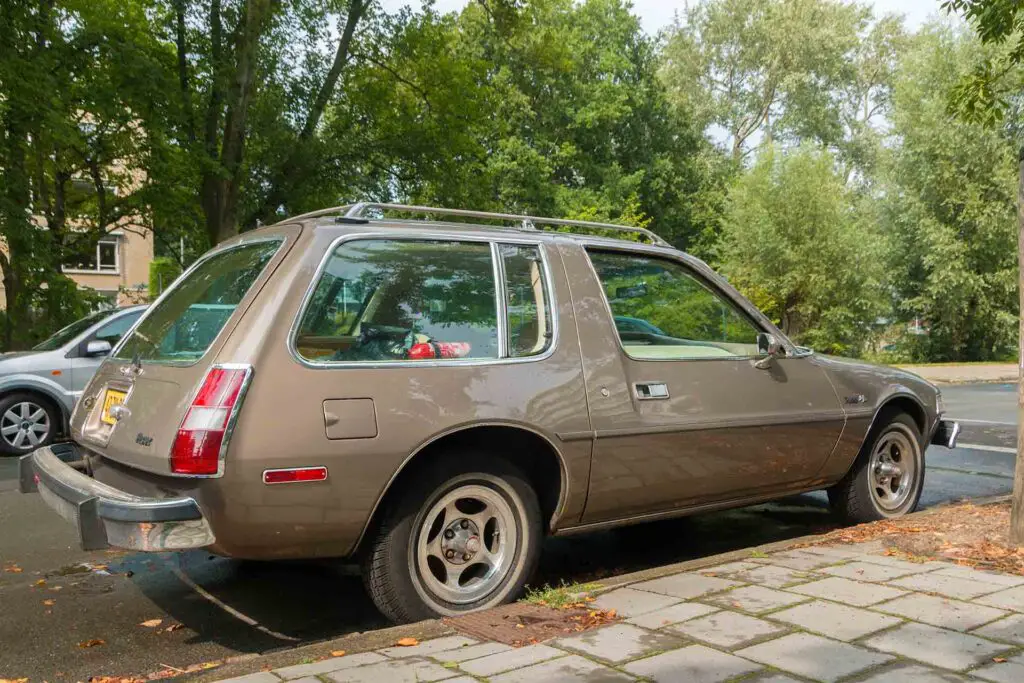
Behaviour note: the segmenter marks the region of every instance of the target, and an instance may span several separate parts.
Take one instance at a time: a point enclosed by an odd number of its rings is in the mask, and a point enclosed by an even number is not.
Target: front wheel
[[[521,470],[505,460],[478,455],[448,457],[419,471],[418,476],[390,502],[364,561],[364,580],[368,591],[382,614],[399,623],[441,616],[450,616],[503,604],[518,597],[536,566],[543,536],[540,509],[536,493]]]
[[[55,437],[61,416],[48,402],[31,393],[14,393],[0,400],[0,453],[11,455],[24,455],[52,442]]]
[[[858,523],[898,517],[914,510],[921,496],[925,470],[924,452],[918,427],[912,417],[901,413],[893,416],[879,428],[874,430],[847,476],[828,491],[831,507],[848,521]]]

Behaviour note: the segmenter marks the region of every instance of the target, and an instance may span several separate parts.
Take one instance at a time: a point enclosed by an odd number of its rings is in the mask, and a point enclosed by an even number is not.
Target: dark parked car
[[[90,382],[71,420],[71,443],[41,448],[21,460],[21,490],[38,490],[52,507],[77,526],[84,548],[114,546],[143,550],[198,548],[241,559],[348,557],[361,561],[367,588],[380,609],[395,621],[454,614],[496,605],[518,596],[536,565],[544,535],[580,532],[752,503],[824,488],[834,508],[852,522],[894,517],[913,510],[920,498],[928,444],[954,445],[958,426],[943,419],[940,391],[913,373],[822,356],[792,343],[762,314],[704,263],[671,247],[650,232],[608,225],[419,207],[362,204],[314,212],[239,236],[206,254],[151,306]],[[538,230],[541,225],[631,233],[651,243]],[[427,214],[443,220],[413,221],[384,216]],[[643,321],[619,333],[616,320]],[[479,218],[492,226],[454,221]]]

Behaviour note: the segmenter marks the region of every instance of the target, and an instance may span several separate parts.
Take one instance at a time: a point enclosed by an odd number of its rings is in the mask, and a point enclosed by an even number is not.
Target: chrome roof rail
[[[672,246],[668,242],[650,230],[645,228],[598,222],[468,210],[389,203],[360,202],[358,203],[325,208],[285,219],[291,221],[340,214],[343,218],[356,219],[365,219],[368,211],[393,211],[409,213],[429,214],[439,216],[452,216],[504,221],[514,224],[513,228],[520,231],[538,231],[537,225],[575,226],[640,235],[647,239],[650,243],[661,246]]]
[[[366,212],[374,210],[388,210],[411,213],[431,214],[441,216],[453,216],[506,221],[515,224],[516,229],[523,231],[536,231],[538,225],[577,226],[642,235],[653,244],[664,246],[671,246],[668,242],[648,229],[600,222],[553,218],[490,212],[411,205],[360,202],[350,206],[343,216],[350,218],[364,218]],[[327,209],[328,213],[335,212],[339,209]]]

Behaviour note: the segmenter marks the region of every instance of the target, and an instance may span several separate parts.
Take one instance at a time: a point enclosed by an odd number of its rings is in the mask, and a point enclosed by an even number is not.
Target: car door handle
[[[642,382],[633,384],[636,397],[640,400],[650,400],[665,399],[669,398],[669,393],[667,385],[663,382]]]

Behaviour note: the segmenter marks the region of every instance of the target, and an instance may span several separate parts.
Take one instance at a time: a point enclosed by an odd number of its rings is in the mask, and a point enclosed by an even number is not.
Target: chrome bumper
[[[84,473],[84,461],[75,443],[64,443],[43,447],[19,459],[19,487],[22,493],[39,492],[44,501],[66,520],[77,526],[81,547],[85,550],[101,549],[111,546],[147,551],[177,550],[210,546],[215,539],[196,501],[192,497],[172,498],[146,498],[127,493],[96,480]]]
[[[940,445],[950,449],[955,448],[961,430],[961,426],[958,422],[950,420],[939,420],[935,428],[931,441],[932,444]]]

